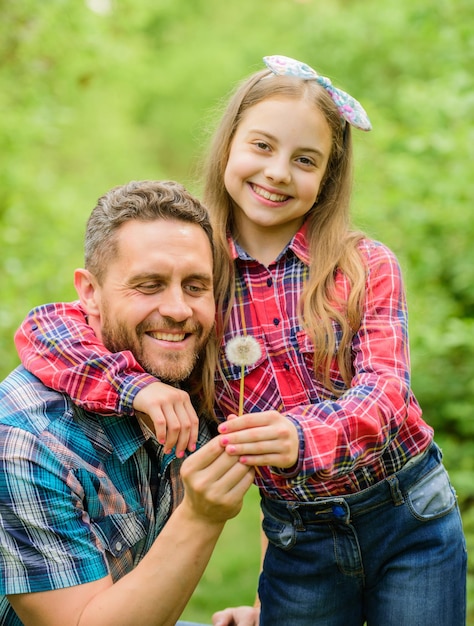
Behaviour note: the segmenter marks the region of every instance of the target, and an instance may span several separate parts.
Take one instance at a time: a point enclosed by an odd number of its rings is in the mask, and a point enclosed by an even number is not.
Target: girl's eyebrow
[[[248,132],[249,135],[253,133],[259,134],[268,139],[272,141],[277,142],[278,138],[272,134],[267,131],[256,128],[251,128]],[[301,147],[297,150],[306,153],[314,153],[323,158],[324,154],[320,149],[316,147]]]

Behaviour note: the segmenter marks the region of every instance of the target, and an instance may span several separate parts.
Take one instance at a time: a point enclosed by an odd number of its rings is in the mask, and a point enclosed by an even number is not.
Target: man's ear
[[[79,268],[75,270],[74,277],[74,284],[80,300],[81,304],[87,315],[100,318],[100,289],[97,280],[93,274],[88,270]]]

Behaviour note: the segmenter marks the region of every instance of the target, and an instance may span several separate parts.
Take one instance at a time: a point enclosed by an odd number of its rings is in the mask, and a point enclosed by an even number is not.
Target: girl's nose
[[[277,157],[270,159],[265,170],[265,175],[267,178],[275,183],[281,183],[288,184],[291,179],[290,167],[287,158],[275,158]]]

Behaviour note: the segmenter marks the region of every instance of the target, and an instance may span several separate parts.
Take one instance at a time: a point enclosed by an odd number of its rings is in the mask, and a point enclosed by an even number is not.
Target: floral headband
[[[265,65],[276,75],[284,75],[297,77],[306,80],[315,80],[327,91],[334,102],[342,118],[355,127],[365,131],[371,130],[372,126],[366,113],[360,103],[347,93],[333,86],[329,78],[319,75],[316,71],[306,64],[285,56],[277,55],[267,56],[263,58]]]

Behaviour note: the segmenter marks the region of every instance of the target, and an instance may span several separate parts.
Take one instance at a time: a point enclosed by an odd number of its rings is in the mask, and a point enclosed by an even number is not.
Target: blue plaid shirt
[[[181,463],[173,454],[165,455],[153,435],[134,418],[125,416],[97,416],[74,405],[69,398],[42,385],[39,380],[20,366],[0,384],[0,595],[0,624],[12,626],[20,623],[4,595],[52,590],[90,582],[110,574],[115,581],[133,569],[146,553],[182,496],[182,486],[178,476]],[[211,436],[203,422],[198,445],[202,445]]]

